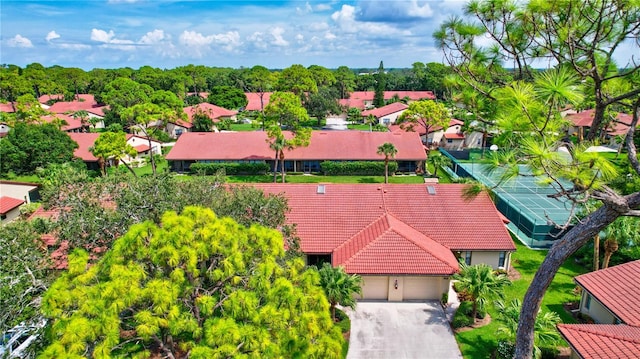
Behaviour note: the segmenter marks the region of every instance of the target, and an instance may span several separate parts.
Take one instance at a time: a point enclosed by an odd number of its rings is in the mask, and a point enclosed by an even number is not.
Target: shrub
[[[385,172],[384,161],[357,161],[347,162],[325,161],[320,164],[322,171],[325,175],[331,175],[336,176],[343,175],[366,176],[382,176]],[[394,161],[390,161],[388,165],[390,174],[396,172],[398,167],[397,163]]]
[[[505,340],[499,340],[498,342],[498,346],[496,350],[496,359],[510,359],[514,358],[515,352],[515,345],[512,343]]]
[[[245,163],[223,162],[217,163],[195,163],[190,165],[190,171],[192,174],[213,175],[217,173],[221,170],[224,170],[227,175],[253,175],[266,174],[269,169],[269,165],[265,163]]]
[[[462,312],[459,308],[456,312],[453,319],[451,324],[454,329],[456,329],[472,325],[474,321],[470,316]]]
[[[462,301],[456,313],[461,313],[465,315],[466,316],[471,317],[471,315],[473,311],[473,302],[471,301]],[[476,319],[483,319],[486,315],[486,309],[478,305],[476,317],[478,318]]]
[[[441,304],[444,306],[446,306],[448,302],[448,292],[444,292],[446,293],[442,293],[441,300]]]

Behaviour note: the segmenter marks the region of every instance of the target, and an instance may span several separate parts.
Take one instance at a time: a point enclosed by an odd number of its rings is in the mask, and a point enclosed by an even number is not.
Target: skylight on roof
[[[433,195],[437,194],[436,193],[435,187],[433,186],[427,186],[427,190],[428,194]]]
[[[325,194],[325,185],[323,184],[319,184],[317,188],[317,194]]]

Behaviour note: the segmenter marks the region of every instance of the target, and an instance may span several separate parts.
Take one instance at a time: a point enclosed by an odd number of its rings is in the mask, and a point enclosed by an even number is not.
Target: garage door
[[[388,300],[388,277],[384,276],[363,276],[362,299],[381,300]]]
[[[441,296],[440,289],[440,278],[426,277],[404,277],[403,294],[403,300],[417,300],[434,299],[439,300]]]

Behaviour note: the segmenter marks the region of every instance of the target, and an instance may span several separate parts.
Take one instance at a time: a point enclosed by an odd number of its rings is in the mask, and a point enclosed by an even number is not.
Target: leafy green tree
[[[117,167],[121,161],[135,176],[135,173],[130,166],[126,162],[121,160],[126,156],[130,156],[133,157],[137,155],[137,151],[132,146],[127,143],[126,134],[123,132],[102,132],[96,140],[93,146],[89,148],[90,152],[97,158],[103,175],[106,175],[106,168],[110,160],[113,161],[113,165]]]
[[[333,326],[328,310],[329,306],[318,284],[318,272],[305,270],[303,260],[285,261],[282,238],[279,232],[259,226],[244,227],[228,218],[218,218],[211,210],[188,206],[181,215],[171,211],[163,215],[161,226],[148,222],[133,226],[95,266],[87,267],[88,256],[86,252],[76,251],[70,256],[69,269],[48,290],[43,301],[43,311],[52,322],[52,344],[41,353],[43,358],[67,356],[125,356],[146,357],[160,355],[172,358],[183,356],[206,358],[250,356],[279,357],[312,357],[341,358],[342,337],[339,329]]]
[[[271,149],[275,151],[274,172],[274,184],[276,181],[276,174],[279,161],[280,165],[282,183],[285,183],[285,176],[286,172],[285,165],[285,151],[289,151],[299,147],[306,147],[310,144],[311,128],[295,127],[292,129],[292,138],[287,138],[278,124],[271,124],[267,130],[268,142]]]
[[[119,115],[125,109],[133,106],[137,104],[145,103],[149,102],[149,98],[154,91],[151,87],[145,84],[140,84],[135,81],[128,78],[120,77],[107,84],[102,92],[101,97],[105,104],[109,105],[111,110]]]
[[[89,113],[85,110],[79,110],[72,113],[72,118],[80,120],[81,124],[81,125],[86,132],[86,127],[90,124],[89,120],[90,118]],[[91,125],[95,126],[96,122],[95,122]]]
[[[265,104],[264,103],[264,97],[265,93],[271,91],[274,86],[275,79],[271,71],[269,71],[265,66],[256,65],[249,70],[247,75],[246,84],[249,89],[254,92],[257,92],[260,98],[261,104],[261,111],[264,111]]]
[[[318,93],[310,93],[305,96],[304,106],[311,117],[316,117],[317,121],[318,127],[322,126],[322,122],[331,114],[338,114],[342,112],[338,102],[338,94],[334,87],[323,87],[318,88]]]
[[[375,91],[374,95],[373,104],[376,107],[381,107],[385,105],[384,94],[385,89],[386,91],[386,75],[383,64],[382,60],[375,75]]]
[[[556,312],[539,312],[535,319],[534,340],[534,358],[540,358],[542,354],[540,347],[556,347],[562,339],[556,327],[562,320]],[[496,301],[496,309],[498,309],[500,325],[497,332],[502,335],[504,339],[509,345],[510,350],[508,354],[505,358],[513,358],[513,350],[515,346],[516,333],[522,304],[520,300],[516,298],[506,304],[501,300]]]
[[[449,112],[443,103],[430,100],[421,100],[410,103],[408,109],[399,116],[396,122],[403,129],[409,131],[414,131],[418,126],[425,134],[427,137],[431,129],[439,127],[445,129],[448,127],[450,120]]]
[[[19,75],[19,68],[11,68],[2,67],[0,70],[0,82],[3,84],[0,87],[0,99],[4,100],[11,103],[14,111],[16,110],[14,103],[20,96],[27,94],[33,94],[33,90],[28,81],[24,77]]]
[[[329,263],[324,263],[322,267],[318,270],[320,277],[320,286],[323,290],[330,305],[331,315],[334,321],[336,321],[336,314],[335,309],[337,304],[347,307],[354,309],[356,305],[355,294],[362,294],[362,278],[357,275],[350,275],[346,273],[343,267],[334,267]]]
[[[193,126],[192,131],[197,132],[212,132],[214,123],[210,116],[204,111],[200,109],[197,109],[192,118]]]
[[[42,122],[42,117],[49,114],[41,105],[35,97],[31,94],[26,94],[18,97],[13,104],[15,111],[14,115],[15,121],[20,121],[25,123],[29,123],[36,124]],[[9,124],[10,126],[16,124],[12,120]]]
[[[470,265],[460,262],[460,272],[454,275],[454,279],[458,281],[456,285],[459,289],[471,297],[473,304],[472,317],[475,322],[479,306],[482,309],[489,299],[497,298],[502,298],[504,294],[503,289],[511,283],[505,274],[496,274],[491,266],[484,264]]]
[[[352,123],[361,122],[362,120],[361,110],[360,109],[355,107],[350,107],[347,112],[347,116],[348,120]]]
[[[378,147],[377,150],[377,154],[382,155],[384,156],[385,172],[385,183],[388,183],[388,166],[390,159],[394,158],[397,153],[397,149],[392,143],[386,142]]]
[[[64,163],[72,160],[74,150],[79,146],[65,132],[61,131],[53,124],[34,124],[16,123],[15,127],[0,141],[0,153],[2,156],[0,163],[1,174],[5,174],[11,171],[18,173],[33,173],[37,167],[44,167],[52,163]]]
[[[437,155],[435,155],[429,156],[428,161],[429,165],[430,163],[434,168],[434,176],[437,177],[437,175],[438,169],[447,166],[451,166],[451,160],[447,157],[441,154]]]
[[[295,64],[285,69],[280,73],[276,88],[278,91],[285,92],[289,91],[292,92],[298,96],[300,96],[304,93],[314,93],[318,91],[317,85],[310,70],[299,64]]]
[[[291,92],[275,92],[270,96],[270,101],[265,110],[265,115],[271,122],[275,122],[279,125],[291,128],[296,128],[301,126],[301,122],[309,121],[309,116],[307,111],[303,106],[300,98]]]
[[[307,68],[310,72],[312,77],[318,88],[323,87],[329,87],[333,86],[336,82],[336,78],[332,71],[322,66],[316,65],[312,65]]]
[[[338,90],[340,96],[339,99],[344,99],[349,98],[349,94],[354,91],[355,87],[355,83],[356,77],[355,73],[346,66],[341,66],[335,71],[334,75],[336,80],[335,86]]]
[[[228,109],[238,109],[246,107],[248,103],[248,99],[242,90],[238,88],[229,86],[216,86],[211,89],[208,97],[206,102]]]
[[[0,312],[0,332],[4,332],[23,321],[34,325],[37,321],[40,303],[39,299],[51,282],[47,253],[41,249],[40,235],[32,223],[21,220],[16,220],[10,223],[0,226],[0,243],[3,253],[3,259],[0,263]]]

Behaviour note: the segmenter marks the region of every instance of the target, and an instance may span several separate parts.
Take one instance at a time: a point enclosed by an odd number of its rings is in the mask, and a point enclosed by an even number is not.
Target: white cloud
[[[54,31],[50,31],[46,36],[46,41],[50,42],[51,40],[60,38],[60,35],[58,34]]]
[[[148,32],[143,36],[142,37],[139,42],[142,44],[156,44],[160,43],[164,40],[166,39],[165,35],[163,30],[155,29],[154,31]]]
[[[333,40],[337,38],[337,36],[329,31],[327,31],[324,36],[325,39],[329,40]]]
[[[279,27],[275,27],[270,30],[270,33],[273,38],[271,42],[272,45],[284,47],[289,45],[289,42],[284,39],[282,35],[283,35],[285,31],[283,28]]]
[[[32,43],[28,38],[24,37],[19,34],[16,35],[16,36],[8,40],[8,45],[11,47],[29,48],[34,47]]]
[[[230,31],[226,33],[209,35],[204,35],[194,31],[185,31],[180,35],[179,39],[180,43],[190,49],[195,54],[200,57],[203,55],[203,51],[210,49],[212,45],[218,45],[228,52],[234,52],[242,44],[239,33],[236,31]]]
[[[247,37],[247,41],[248,41],[253,44],[253,46],[259,49],[263,50],[267,48],[267,45],[264,38],[264,33],[260,32],[254,32],[254,33],[248,36]]]
[[[114,30],[111,30],[107,33],[106,31],[93,28],[91,31],[91,40],[99,42],[109,43],[115,35],[113,31]]]
[[[351,34],[356,34],[360,36],[390,37],[399,36],[406,36],[411,35],[411,32],[406,30],[399,30],[394,27],[381,23],[362,21],[356,21],[356,8],[350,5],[344,4],[340,10],[333,13],[330,17],[343,32]]]
[[[295,38],[298,43],[303,43],[304,39],[304,35],[300,34],[297,34],[295,37]]]
[[[315,7],[317,11],[326,11],[331,9],[331,5],[329,4],[319,4]]]

